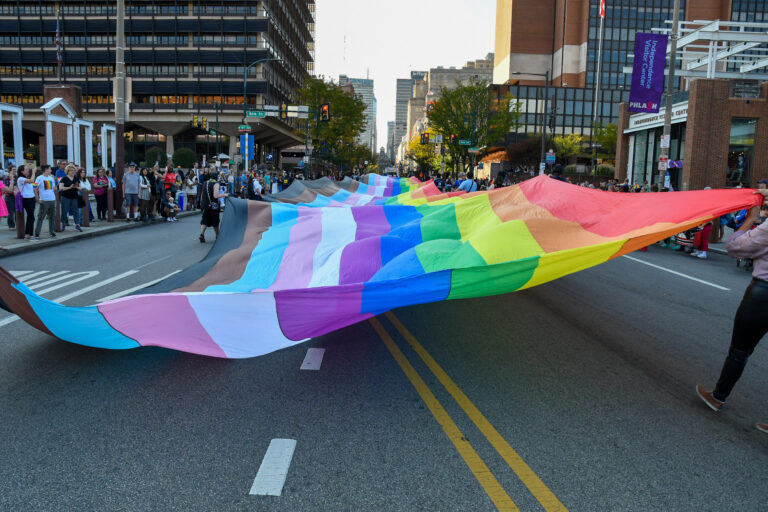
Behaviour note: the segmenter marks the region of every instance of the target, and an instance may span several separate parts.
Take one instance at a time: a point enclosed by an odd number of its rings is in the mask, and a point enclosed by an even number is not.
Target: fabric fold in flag
[[[510,187],[471,193],[442,193],[432,181],[370,175],[356,179],[299,181],[262,203],[228,198],[218,240],[202,262],[132,295],[88,307],[67,307],[42,298],[0,267],[0,305],[43,332],[69,342],[110,350],[154,346],[214,357],[239,358],[259,356],[320,336],[395,308],[438,301],[497,295],[530,288],[600,264],[730,212],[758,205],[763,198],[746,189],[658,193],[612,193],[580,187],[541,176]]]

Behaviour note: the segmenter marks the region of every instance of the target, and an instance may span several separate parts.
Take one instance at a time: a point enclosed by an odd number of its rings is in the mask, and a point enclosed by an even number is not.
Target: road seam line
[[[519,509],[466,438],[453,420],[379,321],[375,317],[368,320],[375,330],[435,418],[443,429],[445,433],[496,507],[500,510],[520,511]]]
[[[408,330],[392,312],[387,312],[386,316],[459,405],[523,483],[544,508],[548,511],[566,511],[567,509],[564,505],[544,483],[479,410]]]

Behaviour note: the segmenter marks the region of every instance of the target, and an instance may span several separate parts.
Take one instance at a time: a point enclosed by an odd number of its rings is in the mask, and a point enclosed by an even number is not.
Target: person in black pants
[[[25,214],[25,239],[30,240],[38,240],[34,235],[35,209],[36,205],[35,186],[35,182],[31,177],[32,171],[27,169],[25,166],[20,166],[18,172],[17,186],[18,192],[22,197],[22,203]]]
[[[750,258],[754,260],[753,278],[744,295],[735,317],[730,348],[722,368],[720,377],[714,389],[709,391],[700,384],[695,387],[698,395],[714,412],[720,410],[745,369],[748,359],[760,341],[768,331],[768,223],[764,223],[752,230],[752,226],[759,216],[760,206],[751,208],[744,222],[728,241],[726,247],[731,257]],[[768,434],[768,422],[756,424],[757,429]],[[768,199],[768,190],[763,189],[756,191],[764,197]]]

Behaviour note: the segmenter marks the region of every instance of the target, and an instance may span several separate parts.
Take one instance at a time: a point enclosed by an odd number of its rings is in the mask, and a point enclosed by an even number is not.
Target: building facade
[[[494,83],[512,85],[512,92],[522,103],[522,114],[517,132],[531,134],[540,131],[545,123],[559,134],[575,133],[590,136],[594,112],[599,124],[617,123],[619,114],[619,103],[628,99],[631,76],[623,72],[623,67],[633,64],[629,56],[634,52],[635,33],[666,27],[666,21],[673,18],[673,0],[613,0],[606,3],[599,92],[596,113],[593,108],[600,35],[599,0],[497,0],[496,36],[493,79]],[[763,21],[768,15],[768,1],[762,0],[681,0],[680,20],[700,20]],[[544,73],[550,77],[547,113],[544,110]]]
[[[237,125],[242,123],[245,109],[295,102],[297,90],[314,67],[314,0],[127,0],[125,27],[126,42],[125,55],[129,108],[126,128],[126,159],[141,161],[149,147],[162,146],[171,154],[174,148],[189,147],[199,154],[213,155],[218,149],[231,155],[237,152]],[[57,21],[62,42],[61,82],[81,88],[83,117],[98,123],[114,123],[114,100],[116,3],[103,0],[6,0],[0,3],[0,102],[24,105],[24,140],[32,143],[44,132],[40,107],[44,102],[44,86],[59,84],[56,41]],[[294,119],[250,120],[261,158],[267,153],[303,142]],[[273,60],[248,66],[263,59]],[[199,126],[191,125],[195,115]]]
[[[377,110],[377,104],[374,92],[374,80],[366,78],[352,78],[345,75],[339,75],[339,85],[343,87],[349,85],[353,87],[356,95],[366,104],[365,114],[365,130],[357,137],[360,144],[370,148],[372,154],[377,153],[377,130],[376,126]]]
[[[387,132],[386,153],[389,159],[393,162],[395,161],[395,121],[387,121]]]
[[[425,78],[427,72],[423,71],[411,71],[410,78],[402,79],[397,79],[396,86],[396,101],[395,124],[395,151],[397,151],[397,146],[402,142],[403,138],[408,132],[407,124],[408,110],[408,103],[413,95],[413,90],[414,82]]]

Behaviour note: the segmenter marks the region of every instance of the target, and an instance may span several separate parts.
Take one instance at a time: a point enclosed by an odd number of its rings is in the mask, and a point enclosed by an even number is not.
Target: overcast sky
[[[337,81],[340,73],[357,78],[372,77],[378,105],[377,118],[377,147],[386,146],[387,121],[394,121],[396,78],[409,78],[411,70],[427,70],[433,67],[463,66],[467,61],[479,59],[494,51],[496,0],[316,0],[316,44],[315,67],[316,75],[324,75]]]

